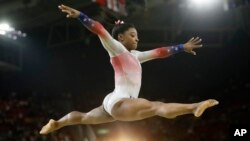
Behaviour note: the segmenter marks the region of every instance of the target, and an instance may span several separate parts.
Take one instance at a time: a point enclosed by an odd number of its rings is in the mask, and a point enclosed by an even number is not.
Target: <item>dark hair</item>
[[[112,32],[112,37],[117,40],[118,40],[118,34],[121,34],[128,30],[130,28],[134,28],[136,27],[132,24],[128,23],[124,23],[122,24],[117,24],[113,27]]]

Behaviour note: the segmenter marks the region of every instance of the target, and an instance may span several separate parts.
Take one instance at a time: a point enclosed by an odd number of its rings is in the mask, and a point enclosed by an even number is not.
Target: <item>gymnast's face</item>
[[[129,28],[129,29],[124,32],[125,33],[119,34],[118,35],[118,40],[130,51],[136,49],[138,44],[139,39],[138,38],[137,30],[134,28]]]

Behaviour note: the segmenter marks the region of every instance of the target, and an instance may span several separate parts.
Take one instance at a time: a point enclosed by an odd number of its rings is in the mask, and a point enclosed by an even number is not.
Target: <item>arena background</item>
[[[211,0],[207,1],[177,0],[91,0],[0,0],[0,24],[8,22],[13,29],[5,32],[2,25],[0,29],[0,141],[131,141],[226,141],[230,139],[230,129],[235,126],[249,125],[250,113],[250,74],[250,42],[250,13],[249,0]],[[40,129],[51,118],[57,119],[69,112],[75,110],[86,112],[100,105],[104,96],[114,89],[114,76],[108,55],[95,35],[91,33],[75,19],[68,19],[58,10],[57,6],[62,3],[71,6],[84,12],[94,19],[99,20],[110,32],[116,19],[120,19],[130,23],[134,23],[138,31],[140,40],[138,50],[147,50],[159,47],[172,45],[186,42],[189,38],[198,36],[202,38],[204,47],[197,50],[196,57],[186,53],[180,53],[165,59],[156,60],[143,64],[143,77],[140,97],[165,102],[179,102],[184,103],[195,102],[211,98],[219,100],[219,105],[206,111],[202,117],[196,118],[191,115],[187,115],[171,119],[166,119],[158,117],[132,122],[118,122],[96,125],[78,125],[66,127],[46,136],[39,134]]]

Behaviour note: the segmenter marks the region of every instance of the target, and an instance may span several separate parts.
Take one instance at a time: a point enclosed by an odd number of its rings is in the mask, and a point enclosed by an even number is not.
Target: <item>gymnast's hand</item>
[[[188,53],[190,53],[194,55],[197,55],[195,54],[197,53],[192,50],[198,48],[202,47],[201,41],[202,41],[199,37],[193,38],[195,37],[192,38],[187,42],[184,44],[184,51]]]
[[[80,14],[80,11],[77,10],[62,4],[58,6],[59,10],[60,8],[62,12],[67,14],[67,16],[65,17],[70,18],[78,18]]]

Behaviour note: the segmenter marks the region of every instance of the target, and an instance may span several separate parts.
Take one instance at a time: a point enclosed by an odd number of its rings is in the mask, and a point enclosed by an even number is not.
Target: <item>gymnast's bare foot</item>
[[[217,100],[213,99],[210,99],[203,101],[199,103],[198,104],[197,108],[195,108],[194,112],[194,116],[199,117],[201,116],[206,109],[214,106],[219,104],[219,102]]]
[[[40,134],[47,134],[51,132],[60,128],[55,120],[51,119],[50,120],[45,126],[44,125],[40,132]]]

